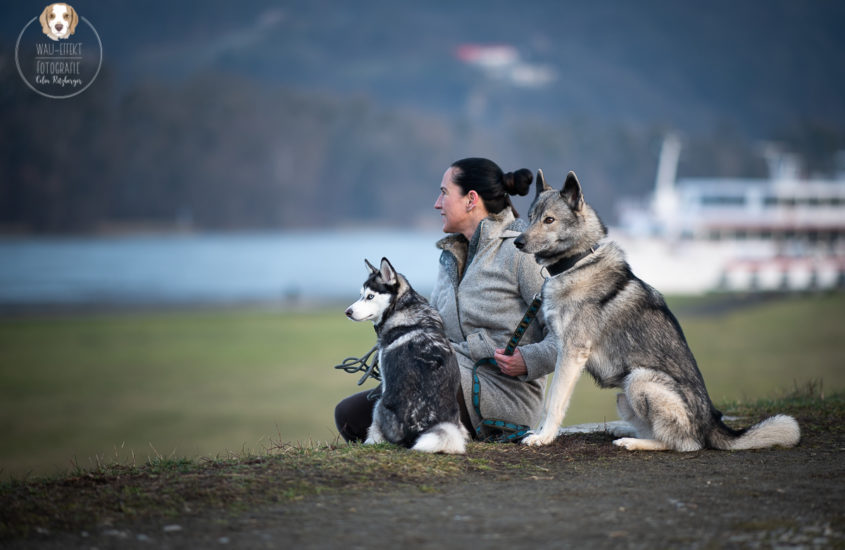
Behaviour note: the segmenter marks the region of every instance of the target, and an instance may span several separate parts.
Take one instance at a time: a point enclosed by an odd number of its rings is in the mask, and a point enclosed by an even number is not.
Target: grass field
[[[0,447],[0,477],[46,474],[105,461],[145,462],[150,457],[219,456],[251,450],[258,451],[281,442],[335,441],[333,407],[339,399],[360,389],[355,383],[359,377],[331,369],[344,357],[368,350],[375,340],[371,325],[348,322],[339,307],[309,312],[275,311],[259,309],[15,317],[0,320],[0,421],[5,439]],[[845,293],[805,296],[792,296],[704,316],[683,314],[708,299],[671,299],[715,402],[755,400],[821,380],[827,392],[845,388]],[[615,418],[615,392],[597,389],[586,375],[579,383],[566,424]]]

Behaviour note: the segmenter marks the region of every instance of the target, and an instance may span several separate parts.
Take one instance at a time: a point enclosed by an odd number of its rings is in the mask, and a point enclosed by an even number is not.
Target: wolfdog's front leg
[[[570,401],[572,393],[589,356],[589,346],[574,348],[564,348],[560,354],[553,376],[552,382],[545,400],[545,408],[543,420],[539,427],[532,431],[522,440],[523,444],[534,446],[542,446],[551,443],[556,437]]]

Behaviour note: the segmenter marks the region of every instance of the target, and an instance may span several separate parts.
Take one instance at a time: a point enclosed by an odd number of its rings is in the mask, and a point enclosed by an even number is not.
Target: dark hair
[[[492,161],[484,158],[466,158],[454,162],[451,167],[458,169],[453,171],[452,178],[453,183],[460,187],[465,195],[472,190],[476,191],[481,198],[487,211],[491,213],[499,213],[506,207],[510,207],[515,217],[519,216],[510,199],[509,195],[516,195],[525,196],[529,191],[533,178],[533,174],[530,170],[523,168],[513,172],[504,173],[498,165]]]

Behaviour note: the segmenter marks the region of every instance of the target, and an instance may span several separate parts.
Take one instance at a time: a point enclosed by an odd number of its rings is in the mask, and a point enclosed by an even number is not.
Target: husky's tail
[[[717,425],[711,434],[711,445],[717,449],[734,450],[761,449],[774,446],[791,447],[797,445],[800,439],[800,429],[796,419],[787,415],[779,414],[762,421],[744,430],[737,431],[725,426],[721,421],[717,421]]]
[[[441,422],[422,433],[411,449],[423,452],[435,453],[458,454],[465,454],[466,441],[469,435],[461,423]]]

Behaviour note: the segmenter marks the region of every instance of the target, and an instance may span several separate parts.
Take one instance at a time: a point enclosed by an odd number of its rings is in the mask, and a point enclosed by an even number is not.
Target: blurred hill
[[[507,170],[541,167],[555,182],[571,169],[578,171],[589,199],[611,223],[616,197],[644,195],[653,183],[660,140],[665,131],[680,131],[686,142],[679,175],[766,175],[758,152],[761,140],[780,142],[803,156],[808,174],[830,174],[836,169],[834,153],[845,148],[845,3],[773,1],[685,3],[662,0],[591,2],[470,2],[303,1],[273,2],[208,0],[201,4],[74,1],[73,6],[98,29],[104,45],[105,66],[94,86],[71,100],[48,100],[27,89],[17,74],[13,59],[16,35],[44,6],[38,2],[18,2],[3,7],[0,42],[0,230],[54,232],[149,228],[240,229],[332,226],[363,224],[432,226],[439,222],[431,209],[443,170],[456,158],[487,155]]]

